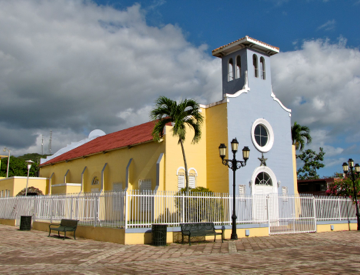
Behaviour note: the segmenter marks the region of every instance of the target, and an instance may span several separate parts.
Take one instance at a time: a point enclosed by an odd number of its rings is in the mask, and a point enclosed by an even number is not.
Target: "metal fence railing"
[[[221,193],[183,193],[168,191],[144,191],[133,190],[125,192],[86,193],[71,195],[20,197],[12,197],[0,198],[0,219],[15,219],[18,226],[21,216],[32,216],[34,221],[58,221],[62,219],[78,219],[80,225],[99,226],[123,228],[150,228],[153,223],[167,224],[171,226],[179,226],[180,223],[209,221],[219,225],[230,225],[231,221],[233,201],[232,195]],[[288,196],[283,196],[276,194],[246,197],[237,196],[235,205],[238,224],[268,224],[270,233],[299,231],[304,232],[312,231],[316,221],[349,220],[356,220],[355,204],[351,199],[340,197]]]

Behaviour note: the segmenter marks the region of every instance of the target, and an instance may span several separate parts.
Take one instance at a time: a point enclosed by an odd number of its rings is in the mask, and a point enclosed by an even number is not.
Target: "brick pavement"
[[[172,244],[162,247],[156,247],[148,245],[124,245],[94,241],[85,239],[68,239],[64,241],[55,237],[48,238],[46,232],[32,230],[28,231],[20,231],[15,227],[0,225],[1,242],[0,247],[0,274],[7,274],[301,274],[351,274],[360,273],[360,232],[351,231],[305,234],[279,235],[267,237],[244,238],[237,241],[213,242],[212,241],[196,243],[191,246],[187,244]]]

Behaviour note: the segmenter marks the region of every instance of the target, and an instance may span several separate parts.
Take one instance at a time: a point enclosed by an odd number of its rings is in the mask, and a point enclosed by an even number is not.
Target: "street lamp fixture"
[[[243,161],[236,160],[236,153],[238,150],[239,143],[235,137],[231,142],[231,147],[233,155],[233,159],[225,159],[226,153],[226,147],[224,143],[220,144],[219,149],[219,153],[222,160],[222,164],[223,164],[227,166],[231,169],[233,170],[233,204],[232,225],[232,229],[231,240],[237,240],[238,238],[236,231],[236,219],[237,219],[235,207],[235,182],[236,184],[235,178],[236,170],[240,169],[240,168],[245,166],[247,161],[249,158],[250,149],[246,146],[243,148],[242,153],[243,157]]]
[[[8,178],[9,173],[9,169],[10,157],[10,150],[9,149],[5,147],[3,150],[3,152],[4,152],[8,151],[8,155],[7,168],[7,172],[6,177]]]
[[[29,177],[29,173],[32,163],[35,163],[31,160],[27,160],[25,161],[27,164],[27,170],[28,168],[27,177],[27,181],[26,185],[25,196],[27,196],[28,186]]]
[[[360,230],[360,220],[358,203],[357,198],[357,193],[355,183],[355,177],[353,169],[354,170],[355,168],[355,173],[358,175],[360,172],[360,168],[359,164],[355,164],[355,167],[354,165],[354,161],[350,158],[348,161],[348,163],[344,162],[343,165],[342,164],[344,174],[347,174],[349,170],[349,166],[350,167],[350,171],[351,177],[353,184],[355,205],[356,209],[357,225],[357,230]]]

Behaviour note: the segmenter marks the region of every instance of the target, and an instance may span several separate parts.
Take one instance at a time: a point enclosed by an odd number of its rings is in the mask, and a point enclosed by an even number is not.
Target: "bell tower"
[[[279,48],[267,44],[247,36],[244,37],[227,45],[218,48],[212,51],[213,56],[216,56],[222,59],[222,88],[223,98],[235,96],[240,91],[248,91],[252,88],[271,90],[271,79],[270,56],[279,53]]]

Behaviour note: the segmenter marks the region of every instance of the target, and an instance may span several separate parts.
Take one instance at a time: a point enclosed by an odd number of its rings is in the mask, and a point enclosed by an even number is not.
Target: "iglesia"
[[[250,150],[250,156],[246,166],[237,172],[235,193],[241,196],[253,196],[272,193],[283,194],[297,194],[295,151],[291,141],[291,111],[283,105],[273,92],[271,80],[271,57],[279,52],[278,48],[246,36],[238,40],[213,50],[212,55],[222,59],[222,91],[219,91],[219,101],[206,105],[201,105],[201,110],[204,120],[202,127],[202,139],[196,144],[191,144],[191,131],[185,141],[185,150],[188,164],[189,184],[191,188],[202,186],[215,192],[232,193],[233,178],[232,171],[222,164],[218,148],[221,143],[227,144],[228,158],[232,156],[230,143],[235,138],[239,141],[239,149],[246,145]],[[107,134],[99,130],[92,131],[88,138],[64,148],[41,162],[40,176],[48,179],[46,194],[58,194],[133,190],[176,191],[185,186],[184,174],[185,174],[181,149],[171,131],[172,125],[166,126],[164,137],[160,142],[153,141],[152,132],[155,123],[151,121],[146,123],[116,132]],[[237,157],[241,158],[241,151]]]

